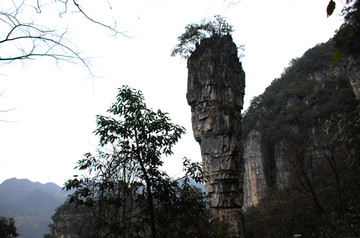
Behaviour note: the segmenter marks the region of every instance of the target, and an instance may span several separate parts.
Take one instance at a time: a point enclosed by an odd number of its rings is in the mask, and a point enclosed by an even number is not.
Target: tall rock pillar
[[[243,100],[245,84],[245,74],[239,61],[237,54],[237,48],[230,35],[219,37],[213,37],[202,40],[200,44],[188,59],[188,86],[187,99],[188,103],[191,107],[192,117],[192,126],[195,139],[200,144],[203,162],[205,171],[208,177],[205,187],[211,197],[210,202],[211,212],[221,220],[231,224],[235,233],[234,237],[243,237],[243,215],[242,211],[243,199],[243,178],[244,172],[243,149],[241,137],[241,110],[243,106]]]

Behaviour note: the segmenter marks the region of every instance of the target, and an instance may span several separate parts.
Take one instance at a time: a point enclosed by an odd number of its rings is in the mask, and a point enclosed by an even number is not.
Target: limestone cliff
[[[332,57],[335,52],[333,41],[329,42],[319,45],[307,51],[303,57],[293,60],[290,67],[285,70],[281,78],[275,79],[262,95],[255,97],[243,119],[243,132],[245,171],[244,180],[244,208],[255,205],[271,191],[282,189],[288,185],[291,173],[289,169],[290,163],[288,156],[292,150],[301,148],[304,154],[313,153],[314,159],[318,155],[316,150],[305,146],[316,143],[318,131],[324,131],[325,123],[331,116],[341,113],[351,113],[355,111],[357,105],[354,94],[358,92],[354,86],[359,78],[358,65],[352,65],[351,70],[346,69],[347,62],[339,62],[335,70],[331,71]],[[340,78],[343,79],[338,89],[335,88]]]
[[[360,59],[354,60],[353,57],[349,56],[348,56],[346,60],[346,74],[349,79],[351,85],[355,94],[356,98],[360,100]]]
[[[244,158],[246,158],[245,168],[244,183],[244,207],[249,207],[249,206],[258,204],[260,199],[265,196],[267,187],[266,183],[265,170],[264,149],[260,147],[262,147],[261,139],[262,137],[259,131],[252,129],[247,138],[244,142]]]
[[[236,237],[242,237],[242,230],[243,180],[244,169],[243,156],[243,148],[241,138],[241,111],[243,104],[243,100],[245,84],[245,74],[243,70],[237,54],[237,48],[233,41],[231,35],[219,37],[213,37],[202,40],[188,60],[188,86],[187,99],[188,103],[191,107],[193,132],[196,140],[200,144],[205,173],[209,176],[205,187],[211,197],[210,204],[212,213],[219,217],[221,220],[231,223],[236,233]]]

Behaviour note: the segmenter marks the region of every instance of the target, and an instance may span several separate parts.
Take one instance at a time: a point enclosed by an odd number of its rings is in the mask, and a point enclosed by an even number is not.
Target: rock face
[[[259,203],[259,199],[265,196],[267,187],[266,182],[265,170],[266,166],[263,159],[264,157],[264,148],[262,148],[263,144],[261,142],[261,133],[253,128],[249,134],[247,138],[244,142],[244,158],[246,158],[245,163],[244,188],[244,201],[243,205],[245,208]]]
[[[262,198],[264,198],[269,189],[281,189],[285,188],[288,182],[289,175],[288,166],[288,162],[282,153],[281,143],[276,144],[274,145],[267,142],[261,130],[252,129],[244,140],[244,162],[245,166],[244,183],[244,200],[243,207],[245,209],[253,205],[257,206]]]
[[[200,145],[205,172],[208,176],[207,182],[205,188],[211,196],[210,204],[212,213],[219,217],[222,221],[230,222],[235,232],[235,237],[243,237],[242,207],[243,203],[243,177],[244,173],[243,148],[241,137],[241,112],[243,105],[243,100],[245,84],[245,74],[239,61],[237,54],[237,48],[233,41],[231,35],[220,37],[213,37],[202,40],[188,60],[188,86],[187,99],[188,103],[191,107],[193,132],[196,140]]]
[[[355,95],[358,100],[360,100],[360,59],[356,60],[355,61],[352,57],[348,57],[347,60],[346,70],[346,74],[349,79]]]
[[[321,151],[315,149],[318,143],[320,132],[325,130],[326,120],[337,114],[344,114],[356,111],[357,103],[355,99],[360,97],[360,85],[359,81],[360,75],[360,62],[346,62],[340,61],[337,67],[331,72],[332,58],[335,52],[331,40],[310,49],[290,67],[285,71],[281,78],[273,81],[263,94],[253,99],[252,103],[242,121],[245,172],[244,177],[244,201],[243,208],[245,209],[253,205],[257,206],[262,198],[273,191],[280,190],[288,186],[294,176],[294,171],[291,159],[292,152],[301,147],[305,158],[311,154],[312,158],[320,160]],[[336,86],[340,77],[344,79],[337,90]]]

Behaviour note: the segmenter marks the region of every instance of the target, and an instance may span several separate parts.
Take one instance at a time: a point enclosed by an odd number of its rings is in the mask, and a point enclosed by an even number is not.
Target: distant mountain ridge
[[[4,181],[0,186],[0,216],[7,217],[11,217],[15,218],[15,222],[20,238],[41,238],[46,233],[48,233],[48,229],[47,225],[51,222],[51,217],[54,213],[56,208],[62,204],[66,199],[66,194],[58,185],[51,183],[42,184],[38,182],[33,182],[27,179],[22,179],[12,178]]]

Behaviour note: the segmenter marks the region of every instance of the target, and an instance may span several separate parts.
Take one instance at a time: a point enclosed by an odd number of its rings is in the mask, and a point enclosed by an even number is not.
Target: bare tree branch
[[[0,110],[0,113],[13,111],[14,110],[19,109],[17,108],[14,108],[10,109]]]
[[[112,27],[101,22],[95,20],[87,15],[86,13],[78,3],[77,0],[73,0],[73,3],[77,8],[82,15],[90,21],[101,26],[106,28],[114,32],[116,34],[114,35],[120,34],[126,37],[128,37],[127,35],[122,32],[120,32],[117,30],[116,29],[117,25],[116,24],[116,20],[114,23],[115,25],[116,26]],[[110,3],[109,6],[111,9]]]
[[[34,1],[22,0],[11,0],[12,4],[8,8],[0,9],[0,62],[6,63],[10,63],[17,60],[23,60],[32,59],[40,57],[48,57],[53,58],[57,61],[65,61],[73,63],[79,63],[86,67],[90,75],[93,76],[88,60],[83,58],[81,54],[66,38],[67,29],[60,31],[53,27],[48,27],[45,25],[39,25],[31,20],[30,23],[25,21],[23,16],[25,11],[29,16],[29,10],[34,9],[37,14],[41,14],[45,11],[44,6],[53,5],[59,13],[59,17],[68,12],[69,3],[73,5],[73,8],[87,19],[90,23],[94,23],[113,32],[115,35],[120,34],[127,37],[124,33],[117,30],[116,20],[113,27],[91,17],[78,2],[77,0],[57,0],[51,3],[43,3],[39,0]],[[60,3],[60,8],[55,4]],[[111,7],[107,0],[107,4]]]
[[[20,108],[10,108],[12,109],[8,109],[0,110],[0,113],[7,113],[18,109]],[[5,120],[0,118],[0,122],[18,122],[20,121],[9,120]],[[1,97],[1,93],[0,95]]]

